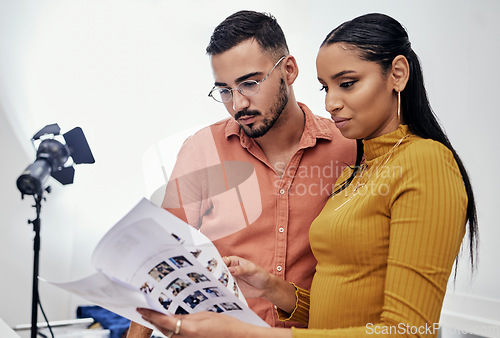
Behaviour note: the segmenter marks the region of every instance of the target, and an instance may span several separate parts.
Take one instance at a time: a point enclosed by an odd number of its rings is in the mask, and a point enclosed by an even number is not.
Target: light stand
[[[43,196],[44,192],[50,193],[50,188],[47,184],[49,177],[51,176],[62,184],[65,185],[73,183],[74,173],[74,169],[72,164],[66,165],[71,156],[74,164],[87,163],[94,163],[95,161],[82,130],[78,126],[63,135],[65,141],[65,145],[54,138],[60,134],[60,127],[56,124],[51,124],[46,126],[33,136],[32,141],[38,140],[44,138],[38,147],[36,159],[34,163],[30,164],[18,178],[16,182],[17,186],[21,193],[22,198],[26,195],[33,195],[35,201],[36,217],[34,220],[28,220],[28,224],[33,224],[33,229],[35,233],[34,242],[33,280],[32,297],[31,330],[31,338],[36,338],[38,333],[37,318],[39,304],[44,316],[46,316],[40,303],[38,288],[39,262],[39,256],[41,243],[40,236],[40,216],[42,200],[45,200]],[[52,134],[52,138],[45,137]]]
[[[33,231],[35,232],[34,241],[34,253],[33,270],[32,293],[32,302],[31,325],[31,338],[36,338],[38,333],[37,321],[39,297],[38,288],[39,262],[39,256],[41,240],[40,239],[40,222],[41,204],[43,197],[43,191],[42,193],[33,195],[35,202],[33,206],[36,210],[36,218],[33,220],[28,220],[28,224],[33,224]],[[51,190],[47,187],[47,193]]]

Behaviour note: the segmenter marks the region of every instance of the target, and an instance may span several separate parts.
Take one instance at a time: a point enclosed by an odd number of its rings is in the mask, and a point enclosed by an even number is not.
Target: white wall
[[[466,255],[462,260],[458,281],[449,302],[451,310],[464,311],[467,305],[454,309],[457,299],[489,299],[494,303],[500,300],[499,278],[496,261],[500,253],[496,242],[500,235],[495,213],[500,203],[495,191],[500,187],[491,170],[500,166],[495,146],[496,128],[500,119],[495,100],[499,86],[500,68],[497,60],[500,50],[497,34],[500,30],[500,2],[494,1],[370,1],[276,1],[256,0],[243,7],[237,1],[105,0],[0,0],[0,139],[1,173],[0,214],[2,234],[0,238],[1,275],[0,284],[0,316],[10,325],[30,322],[32,231],[25,221],[35,214],[30,201],[21,201],[14,180],[35,157],[29,141],[34,133],[47,124],[58,122],[64,132],[76,126],[83,128],[96,159],[96,164],[76,166],[75,184],[63,187],[56,182],[42,209],[42,246],[40,275],[51,280],[68,281],[91,274],[90,255],[100,236],[148,191],[143,177],[142,156],[151,145],[176,132],[222,119],[228,114],[220,106],[206,97],[213,81],[208,59],[204,51],[213,28],[228,15],[239,9],[252,9],[274,13],[284,30],[292,53],[298,60],[300,72],[295,88],[298,99],[308,104],[316,113],[326,116],[316,77],[314,60],[319,45],[328,32],[342,22],[364,13],[377,11],[392,15],[407,27],[414,48],[421,59],[431,103],[470,172],[476,194],[481,232],[481,250],[479,271],[471,282],[467,272]],[[50,320],[74,318],[74,307],[84,301],[42,284],[41,297]]]

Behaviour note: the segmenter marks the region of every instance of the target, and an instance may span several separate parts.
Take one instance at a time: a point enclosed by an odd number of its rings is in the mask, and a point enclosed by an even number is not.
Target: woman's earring
[[[400,108],[401,110],[401,98],[400,91],[398,91],[398,105],[397,112],[398,120],[399,124],[401,121],[400,117],[401,113]]]

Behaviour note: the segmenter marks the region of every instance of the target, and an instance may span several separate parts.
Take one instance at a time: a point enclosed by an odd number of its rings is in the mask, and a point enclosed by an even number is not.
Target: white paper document
[[[149,308],[169,315],[176,314],[186,314],[204,311],[210,311],[232,316],[246,322],[261,326],[269,326],[248,307],[247,303],[213,243],[201,233],[167,211],[152,204],[143,198],[128,214],[106,233],[94,250],[91,261],[97,272],[89,277],[74,282],[64,283],[50,283],[75,294],[91,302],[147,327],[153,328],[151,324],[144,321],[136,311],[137,307]]]

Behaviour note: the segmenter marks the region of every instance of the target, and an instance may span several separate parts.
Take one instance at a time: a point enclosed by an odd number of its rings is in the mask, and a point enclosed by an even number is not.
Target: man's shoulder
[[[207,135],[216,136],[224,135],[226,133],[226,129],[232,125],[232,118],[227,118],[211,124],[207,126],[203,127],[187,138],[186,141],[195,142],[205,142]]]
[[[333,120],[330,118],[323,116],[318,115],[313,113],[312,115],[316,121],[320,121],[325,124],[328,128],[332,129],[335,128],[335,130],[338,130],[335,125]]]
[[[338,129],[330,118],[315,114],[310,110],[308,106],[301,102],[297,102],[299,106],[305,114],[306,118],[306,130],[308,130],[320,138],[324,138],[330,140],[337,138],[340,133]]]
[[[211,128],[214,133],[225,133],[228,128],[239,130],[239,126],[233,118],[229,117],[228,117],[212,124],[207,128]]]
[[[317,127],[317,130],[321,131],[322,134],[326,134],[328,140],[334,142],[344,142],[347,144],[353,142],[353,140],[346,139],[341,133],[339,129],[336,126],[334,122],[331,118],[319,115],[312,113],[313,120]]]

